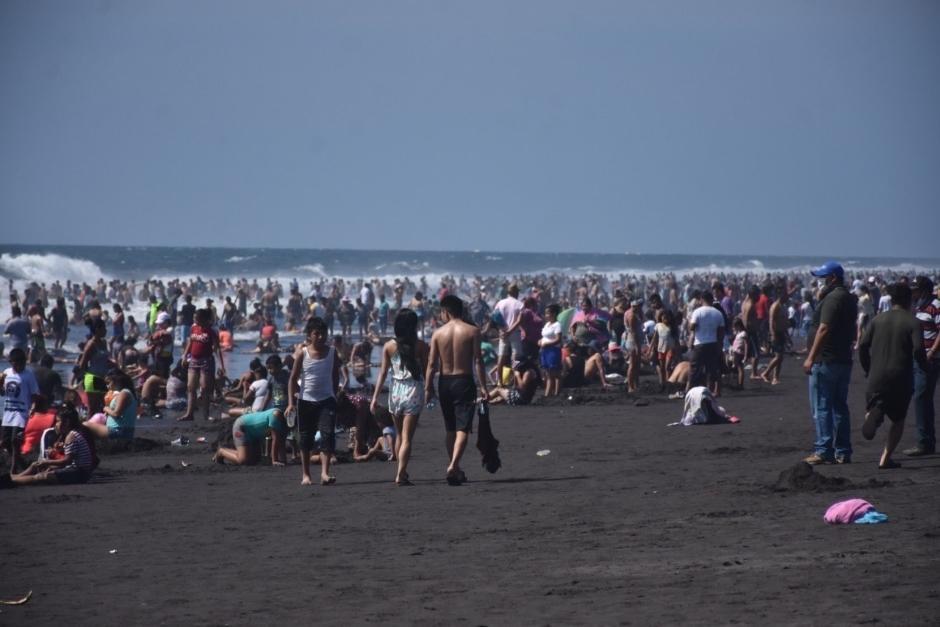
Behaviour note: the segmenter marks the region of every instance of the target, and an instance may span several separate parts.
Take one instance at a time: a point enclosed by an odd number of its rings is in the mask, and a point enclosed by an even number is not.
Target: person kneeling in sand
[[[245,414],[236,419],[232,426],[232,431],[235,449],[220,446],[211,460],[221,464],[227,461],[236,465],[255,465],[260,460],[265,441],[270,432],[272,440],[270,455],[273,465],[285,465],[285,440],[288,430],[283,411],[277,409]]]

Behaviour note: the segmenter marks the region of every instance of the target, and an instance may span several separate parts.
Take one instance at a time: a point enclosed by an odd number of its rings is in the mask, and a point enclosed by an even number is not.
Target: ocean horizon
[[[307,281],[334,278],[425,278],[430,282],[446,275],[510,276],[554,273],[570,275],[593,273],[607,275],[646,275],[667,272],[680,276],[695,273],[717,273],[782,274],[803,273],[831,257],[824,256],[800,256],[723,254],[522,252],[470,250],[460,251],[345,249],[311,249],[259,247],[190,247],[0,244],[0,275],[4,280],[48,282],[69,280],[92,283],[100,279],[138,280],[201,277],[205,279],[239,277]],[[911,273],[936,273],[940,265],[940,258],[854,256],[836,258],[847,270],[861,272],[880,270]]]

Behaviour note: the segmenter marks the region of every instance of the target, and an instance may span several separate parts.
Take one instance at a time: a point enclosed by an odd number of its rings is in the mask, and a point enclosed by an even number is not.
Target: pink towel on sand
[[[862,499],[851,499],[835,503],[829,507],[824,516],[824,520],[830,524],[850,524],[870,510],[874,509],[873,505]]]

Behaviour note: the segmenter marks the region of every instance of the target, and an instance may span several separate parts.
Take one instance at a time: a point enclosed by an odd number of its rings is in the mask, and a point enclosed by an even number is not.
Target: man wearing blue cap
[[[811,348],[802,368],[809,376],[810,401],[816,430],[815,452],[803,461],[813,465],[825,463],[850,463],[852,454],[849,410],[847,399],[853,359],[853,345],[856,335],[857,300],[845,287],[843,282],[844,272],[842,266],[833,260],[812,271],[812,275],[825,280],[819,295],[819,303],[813,315]]]

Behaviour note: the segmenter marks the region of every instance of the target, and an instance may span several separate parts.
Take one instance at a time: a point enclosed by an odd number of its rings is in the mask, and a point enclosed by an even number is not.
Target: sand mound
[[[805,462],[800,462],[781,473],[773,487],[774,491],[796,491],[813,492],[836,491],[849,489],[855,486],[848,479],[840,477],[827,477],[816,472],[813,467]]]

